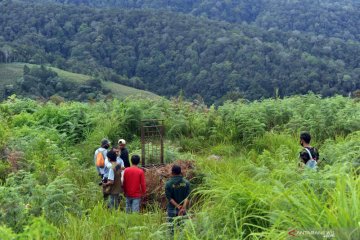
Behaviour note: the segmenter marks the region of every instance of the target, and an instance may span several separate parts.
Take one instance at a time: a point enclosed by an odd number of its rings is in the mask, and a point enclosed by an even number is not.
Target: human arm
[[[112,185],[114,184],[115,174],[113,169],[111,167],[109,170],[108,178],[106,182],[102,184],[104,185],[102,186],[107,186]]]
[[[107,186],[115,184],[114,183],[114,181],[113,180],[109,180],[105,183],[103,183],[103,186]]]
[[[175,205],[175,208],[180,209],[178,210],[182,209],[182,205],[178,203],[172,198],[171,197],[170,202],[174,207]]]
[[[181,204],[177,203],[175,199],[174,198],[173,192],[171,187],[169,183],[168,182],[165,186],[165,193],[166,197],[170,203],[171,204],[176,208],[180,210],[181,208]]]
[[[186,182],[186,189],[185,193],[186,197],[183,201],[181,207],[181,208],[179,212],[179,216],[181,216],[185,214],[187,209],[189,205],[189,198],[188,198],[190,194],[190,183],[188,182]]]

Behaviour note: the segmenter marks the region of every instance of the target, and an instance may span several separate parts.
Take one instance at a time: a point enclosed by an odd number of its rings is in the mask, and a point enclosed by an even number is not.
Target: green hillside
[[[31,68],[32,67],[40,67],[36,64],[14,63],[9,64],[0,64],[0,92],[1,96],[3,96],[6,85],[16,85],[17,81],[23,77],[23,72],[24,64]],[[158,96],[150,92],[137,89],[120,84],[112,82],[103,81],[103,86],[111,91],[112,95],[117,98],[124,98],[133,95],[140,95],[144,97],[153,97]],[[91,76],[75,73],[69,72],[58,68],[52,67],[47,68],[57,73],[60,78],[64,79],[73,83],[79,84],[83,84],[91,80]]]
[[[265,29],[252,24],[232,23],[211,20],[188,15],[151,9],[95,9],[83,6],[76,6],[53,4],[31,4],[23,2],[8,1],[0,3],[0,62],[27,62],[39,64],[46,64],[73,72],[94,76],[98,76],[102,79],[153,92],[160,95],[171,97],[182,91],[187,99],[203,99],[206,104],[219,103],[232,99],[245,98],[251,100],[278,96],[282,97],[297,94],[305,94],[310,91],[323,96],[332,96],[338,94],[347,96],[360,88],[360,41],[352,41],[309,32],[304,33],[297,31],[282,31],[282,23],[266,25]],[[340,27],[334,27],[334,31],[341,34]],[[260,22],[265,25],[267,14]],[[329,36],[337,36],[329,32]]]

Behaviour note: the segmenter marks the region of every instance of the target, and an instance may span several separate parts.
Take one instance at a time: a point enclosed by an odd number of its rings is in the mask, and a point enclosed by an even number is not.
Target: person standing
[[[126,147],[126,141],[124,139],[120,139],[119,141],[118,139],[118,143],[120,151],[120,157],[124,162],[125,169],[126,168],[130,167],[130,166],[128,150]]]
[[[103,196],[105,202],[110,194],[106,191],[106,188],[102,184],[107,182],[107,181],[109,170],[111,166],[111,164],[108,160],[107,156],[108,150],[110,146],[110,142],[109,140],[104,138],[101,142],[101,147],[98,148],[95,152],[94,156],[94,160],[99,177],[100,175],[101,181],[98,185],[103,186]]]
[[[104,178],[106,163],[106,158],[108,150],[108,149],[110,146],[110,142],[109,140],[104,138],[101,142],[101,146],[95,151],[94,156],[94,161],[98,173],[102,180]]]
[[[308,167],[308,168],[315,169],[317,168],[317,166],[319,159],[319,154],[316,148],[312,147],[310,144],[311,139],[311,135],[309,133],[305,132],[304,132],[300,134],[300,145],[304,148],[300,153],[299,157],[301,161],[301,163]]]
[[[119,168],[120,166],[121,170],[124,170],[125,169],[124,165],[124,161],[120,158],[120,149],[115,147],[114,148],[113,146],[112,151],[115,152],[117,158],[116,159],[116,163],[119,164],[115,167]]]
[[[146,191],[145,175],[143,170],[137,166],[140,162],[140,157],[137,155],[133,155],[131,158],[132,167],[125,168],[123,178],[123,186],[124,192],[126,199],[126,213],[135,212],[140,212],[140,207],[141,197],[145,195]]]
[[[107,183],[103,183],[103,187],[105,188],[109,188],[108,193],[110,195],[110,199],[108,204],[108,208],[112,209],[113,208],[118,209],[120,202],[120,193],[122,192],[121,179],[121,174],[122,170],[121,167],[121,163],[118,163],[117,159],[117,155],[115,151],[113,150],[112,150],[107,153],[107,157],[110,163],[111,163],[111,167],[109,169],[108,178],[106,182]]]
[[[173,223],[175,218],[179,216],[185,216],[189,204],[190,184],[187,180],[183,178],[181,171],[181,167],[177,165],[173,165],[171,172],[171,178],[166,182],[165,189],[165,194],[168,201],[167,209],[168,219],[171,225],[171,235],[174,231]]]

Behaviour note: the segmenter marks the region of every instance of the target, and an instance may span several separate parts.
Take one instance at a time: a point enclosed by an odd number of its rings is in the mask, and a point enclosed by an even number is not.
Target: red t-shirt
[[[126,197],[139,198],[145,194],[146,192],[146,188],[144,171],[138,167],[132,166],[133,167],[126,168],[124,172],[123,183],[124,193]]]

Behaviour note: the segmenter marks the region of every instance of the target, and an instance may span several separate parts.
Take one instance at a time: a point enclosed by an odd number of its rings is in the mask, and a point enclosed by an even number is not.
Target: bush
[[[21,195],[17,193],[16,189],[9,187],[4,187],[0,186],[0,224],[11,228],[14,232],[18,233],[22,231],[24,226],[27,222],[25,209],[23,200]]]
[[[79,203],[79,198],[77,197],[79,190],[74,183],[70,182],[67,178],[58,177],[52,182],[48,185],[45,191],[45,198],[43,203],[43,207],[46,219],[50,222],[56,225],[60,225],[65,223],[67,218],[67,213],[73,214],[76,216],[81,216],[81,209]]]
[[[15,239],[16,235],[17,234],[13,233],[12,229],[5,226],[0,226],[0,235],[3,240],[11,240]]]
[[[29,239],[45,239],[54,240],[59,239],[59,233],[57,228],[51,224],[46,221],[43,217],[39,217],[33,219],[30,225],[26,226],[24,232],[19,235],[17,239],[21,240],[24,239],[24,240]]]

